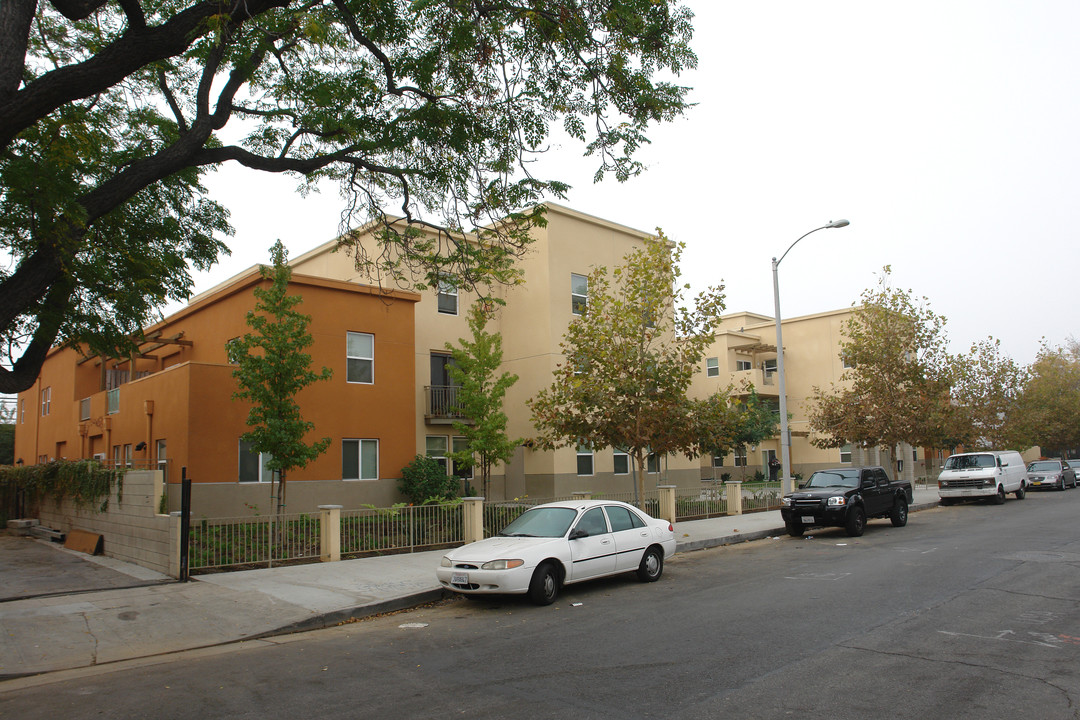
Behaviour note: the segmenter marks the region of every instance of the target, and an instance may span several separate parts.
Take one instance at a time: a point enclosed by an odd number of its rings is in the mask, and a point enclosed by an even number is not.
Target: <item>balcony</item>
[[[467,420],[460,410],[458,405],[457,394],[459,387],[455,386],[425,386],[425,421],[429,424],[451,424],[456,421],[462,422]]]
[[[741,388],[752,384],[760,396],[778,396],[778,380],[776,371],[772,369],[763,370],[759,368],[737,371],[732,374],[732,382],[737,392]]]

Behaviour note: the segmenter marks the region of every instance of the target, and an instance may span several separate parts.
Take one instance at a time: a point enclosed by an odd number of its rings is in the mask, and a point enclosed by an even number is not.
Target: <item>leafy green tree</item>
[[[680,451],[693,456],[704,452],[705,426],[721,412],[722,397],[693,402],[686,393],[708,345],[712,342],[723,306],[722,288],[713,287],[696,295],[691,308],[682,296],[688,286],[679,286],[681,245],[669,242],[659,230],[657,236],[625,256],[624,263],[609,274],[603,266],[590,273],[588,304],[570,326],[561,344],[564,360],[557,368],[552,386],[540,391],[529,403],[540,448],[582,444],[595,448],[612,447],[626,451],[635,461],[637,498],[644,499],[646,457],[651,453],[666,454]]]
[[[456,497],[457,478],[447,474],[445,467],[435,459],[425,455],[416,455],[412,461],[402,469],[398,485],[399,492],[412,504],[419,505],[431,501],[442,501]]]
[[[946,448],[961,445],[972,450],[985,449],[1002,449],[1010,446],[1016,434],[1012,428],[1018,418],[1018,404],[1026,379],[1026,370],[1009,357],[1002,354],[999,340],[989,338],[973,344],[967,354],[956,356],[952,373],[951,416],[955,426],[947,435]]]
[[[1044,454],[1063,456],[1067,450],[1080,448],[1080,344],[1072,339],[1066,347],[1052,347],[1044,343],[1028,371],[1028,376],[1017,406],[1013,433],[1014,447],[1040,446]]]
[[[456,384],[456,408],[469,422],[455,421],[453,425],[456,431],[466,438],[466,448],[451,454],[456,466],[470,465],[479,470],[482,492],[488,497],[492,467],[497,463],[509,461],[522,440],[510,438],[506,432],[508,419],[503,409],[505,393],[518,379],[517,375],[507,372],[496,375],[503,358],[501,334],[486,332],[486,326],[493,312],[493,306],[483,302],[475,302],[471,308],[468,320],[472,335],[471,339],[459,338],[457,348],[447,342],[446,348],[451,351],[453,362],[449,367],[450,376]]]
[[[841,348],[841,356],[854,367],[846,371],[841,383],[826,389],[814,387],[809,407],[809,425],[817,435],[812,442],[818,447],[840,447],[848,443],[894,449],[903,442],[916,446],[942,447],[943,439],[956,421],[950,417],[950,357],[946,350],[945,319],[931,310],[926,298],[913,298],[910,292],[892,288],[889,283],[890,268],[886,265],[876,288],[864,291],[861,302],[846,323]]]
[[[699,426],[699,446],[702,452],[722,456],[733,450],[738,450],[745,456],[747,445],[756,445],[776,435],[779,423],[779,417],[766,402],[761,399],[753,386],[744,387],[745,396],[733,396],[733,388],[728,387],[726,400],[719,394],[707,399],[694,401],[695,410],[694,416]],[[742,469],[744,478],[746,469],[745,464]]]
[[[537,0],[528,2],[435,0],[170,0],[3,0],[0,11],[0,251],[12,258],[0,271],[0,344],[16,348],[0,375],[0,393],[30,388],[51,345],[58,341],[80,342],[98,353],[125,356],[139,330],[165,300],[186,298],[192,285],[188,264],[205,269],[227,248],[219,238],[230,233],[225,209],[205,195],[202,177],[227,161],[255,170],[295,175],[303,193],[324,180],[339,184],[344,199],[342,234],[368,220],[382,221],[381,251],[357,256],[358,263],[385,261],[391,271],[422,269],[430,280],[452,274],[464,286],[514,278],[513,258],[529,244],[529,225],[543,220],[539,211],[512,212],[566,192],[565,182],[531,176],[529,161],[547,150],[553,126],[581,143],[598,164],[596,179],[609,174],[622,181],[643,169],[634,156],[651,124],[672,120],[685,112],[687,89],[669,80],[697,63],[689,47],[692,13],[675,0]],[[390,223],[382,211],[391,206],[404,218]],[[478,227],[479,243],[464,233]]]
[[[256,306],[246,314],[246,322],[253,330],[227,345],[229,361],[237,365],[232,373],[239,386],[233,398],[252,402],[246,422],[251,429],[240,437],[251,444],[252,452],[269,454],[266,466],[277,474],[277,513],[282,513],[285,503],[287,472],[304,467],[326,450],[330,443],[329,437],[308,443],[303,439],[315,428],[312,422],[303,419],[296,398],[297,393],[312,383],[330,378],[333,372],[325,367],[318,373],[311,369],[311,356],[304,350],[314,342],[307,330],[311,318],[294,309],[303,301],[300,296],[287,294],[292,271],[287,264],[287,253],[279,239],[271,249],[273,267],[262,267],[262,276],[271,281],[269,287],[255,287]]]

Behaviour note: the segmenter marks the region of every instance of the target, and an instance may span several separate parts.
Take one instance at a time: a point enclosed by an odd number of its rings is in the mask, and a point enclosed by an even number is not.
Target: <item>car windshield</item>
[[[1037,461],[1031,463],[1028,467],[1029,472],[1030,471],[1055,472],[1061,470],[1061,464],[1057,461]]]
[[[554,507],[541,507],[528,510],[506,526],[498,535],[513,537],[560,537],[566,534],[570,526],[577,516],[577,512],[574,508]]]
[[[996,462],[994,456],[989,454],[977,454],[975,455],[962,455],[952,456],[947,459],[944,466],[944,470],[956,470],[986,468],[992,468],[996,466]]]
[[[818,471],[813,473],[804,487],[808,488],[839,487],[858,487],[859,481],[859,471],[855,469],[842,469],[838,470]]]

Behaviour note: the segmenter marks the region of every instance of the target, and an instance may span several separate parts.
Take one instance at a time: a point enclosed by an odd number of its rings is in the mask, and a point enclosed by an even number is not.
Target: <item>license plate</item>
[[[467,573],[453,573],[451,579],[451,583],[457,585],[465,585],[469,584],[469,581]]]
[[[811,524],[815,522],[815,516],[801,516],[801,522],[805,524]]]

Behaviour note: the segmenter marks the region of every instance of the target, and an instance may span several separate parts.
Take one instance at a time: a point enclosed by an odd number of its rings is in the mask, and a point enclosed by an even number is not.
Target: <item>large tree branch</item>
[[[0,367],[0,393],[16,393],[30,388],[36,379],[47,354],[58,336],[64,315],[74,289],[71,279],[65,279],[61,273],[60,278],[50,287],[42,305],[37,313],[38,325],[30,342],[10,370]]]
[[[7,104],[17,91],[22,80],[29,33],[36,9],[37,0],[3,0],[0,4],[0,106]]]
[[[130,28],[113,42],[85,61],[48,72],[30,83],[0,104],[0,147],[6,147],[18,133],[67,103],[99,93],[126,79],[137,70],[151,63],[181,54],[208,31],[208,19],[224,12],[228,13],[232,26],[237,26],[273,8],[287,6],[292,0],[250,0],[237,2],[225,9],[217,0],[210,0],[192,6],[176,14],[162,25],[149,28]],[[7,8],[10,2],[20,6],[28,0],[3,0],[2,7]]]

